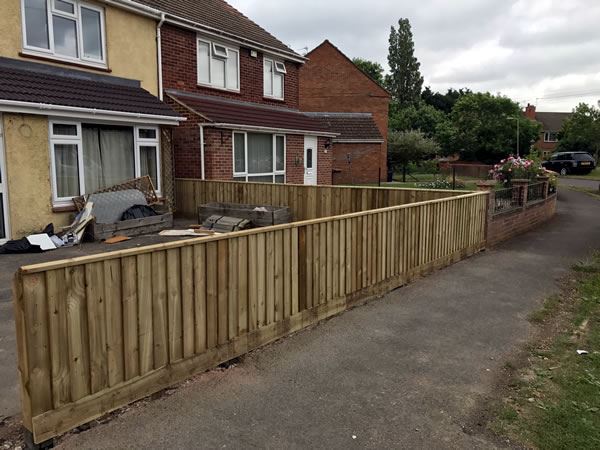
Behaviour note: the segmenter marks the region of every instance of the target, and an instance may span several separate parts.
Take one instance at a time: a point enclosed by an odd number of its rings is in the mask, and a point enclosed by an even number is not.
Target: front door
[[[316,136],[304,136],[304,185],[317,185],[317,145],[318,141]]]
[[[0,113],[0,244],[4,243],[8,238],[8,224],[7,220],[8,216],[8,207],[6,173],[5,168],[3,127],[2,120],[2,116]]]

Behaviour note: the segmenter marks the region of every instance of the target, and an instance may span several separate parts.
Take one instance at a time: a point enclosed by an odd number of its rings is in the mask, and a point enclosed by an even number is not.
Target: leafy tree
[[[382,66],[377,62],[372,61],[368,60],[358,57],[352,59],[352,62],[361,70],[380,85],[383,86],[384,82],[384,70]]]
[[[410,23],[408,19],[401,18],[398,23],[398,28],[391,27],[389,39],[389,47],[388,62],[390,69],[390,74],[386,76],[386,85],[395,100],[402,106],[414,103],[419,99],[421,92],[423,82],[423,78],[420,72],[420,64],[414,54],[414,48],[413,37]]]
[[[563,127],[559,135],[560,140],[558,147],[558,151],[584,151],[594,153],[598,158],[600,151],[600,109],[588,105],[584,103],[581,103],[573,110],[573,114],[564,122]]]
[[[401,168],[403,172],[403,181],[406,182],[406,167],[411,162],[416,162],[435,155],[439,150],[439,146],[435,140],[426,137],[421,131],[413,130],[407,131],[390,131],[388,135],[388,161],[391,168],[395,171]]]
[[[516,121],[519,121],[519,146],[522,154],[527,154],[531,146],[536,140],[541,129],[541,125],[524,117],[518,104],[507,97],[499,96],[494,96],[488,93],[472,93],[463,96],[457,101],[450,115],[451,122],[454,129],[452,139],[452,146],[454,150],[460,152],[462,159],[490,163],[494,163],[511,153],[515,153],[517,145],[516,130]]]
[[[449,115],[454,105],[459,98],[473,92],[467,88],[462,88],[458,90],[451,88],[444,94],[437,92],[433,92],[430,87],[426,87],[423,91],[421,95],[422,100],[427,104]]]

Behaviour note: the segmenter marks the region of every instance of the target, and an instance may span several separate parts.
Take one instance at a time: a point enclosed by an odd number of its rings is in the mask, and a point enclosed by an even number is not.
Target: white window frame
[[[215,89],[236,92],[240,92],[240,48],[218,42],[211,41],[201,37],[197,37],[196,53],[197,65],[196,69],[197,73],[197,84],[200,86],[209,87]],[[211,79],[212,73],[212,59],[220,59],[225,61],[224,77],[225,83],[225,87],[217,86],[213,84]],[[207,83],[200,80],[200,61],[198,56],[200,43],[207,45],[209,50],[208,61],[209,64],[208,69],[209,82]],[[228,74],[228,68],[227,61],[231,56],[230,51],[237,53],[237,88],[231,88],[227,86]],[[223,47],[226,51],[225,55],[220,54],[216,51],[216,47]]]
[[[285,100],[285,80],[287,72],[284,62],[268,57],[263,57],[263,81],[264,79],[264,72],[267,66],[267,62],[271,64],[273,69],[271,73],[271,93],[266,93],[266,86],[263,85],[263,96],[266,98],[278,100]],[[276,73],[280,74],[282,78],[282,93],[281,97],[276,96],[274,95],[275,77]],[[277,65],[283,65],[283,70],[279,67],[278,69]]]
[[[249,182],[248,178],[272,176],[272,183],[275,183],[275,176],[283,176],[283,184],[286,183],[287,138],[285,134],[255,133],[253,134],[269,134],[272,138],[273,163],[272,172],[258,173],[248,173],[248,132],[242,131],[232,131],[232,164],[233,178],[244,178],[244,181]],[[235,134],[240,134],[244,136],[244,172],[236,172],[235,163]],[[283,169],[279,170],[276,169],[277,161],[277,137],[283,137],[284,152],[283,159]]]
[[[79,191],[79,195],[85,194],[85,174],[83,157],[82,124],[123,125],[109,122],[79,121],[55,119],[49,120],[49,148],[50,152],[52,193],[53,206],[71,206],[73,197],[57,197],[57,188],[56,167],[54,147],[57,144],[62,144],[77,145],[78,163]],[[141,125],[125,124],[125,126],[130,127],[134,134],[134,165],[135,177],[139,177],[141,170],[140,147],[145,146],[156,146],[156,153],[157,181],[159,185],[154,187],[158,195],[161,196],[161,159],[160,136],[160,128],[156,125]],[[62,125],[73,125],[77,127],[77,136],[59,135],[55,135],[53,128],[55,124]],[[139,138],[139,129],[152,129],[156,131],[156,138],[151,139],[147,138]]]
[[[544,142],[553,143],[558,142],[558,132],[550,131],[545,131],[544,134]],[[551,133],[556,135],[556,139],[552,140],[550,138]]]
[[[32,46],[27,44],[26,24],[25,15],[25,0],[21,0],[22,40],[23,53],[29,55],[42,56],[62,61],[83,64],[95,67],[107,68],[106,38],[105,13],[104,8],[79,0],[61,0],[65,2],[73,4],[75,12],[74,14],[67,13],[54,8],[54,0],[46,0],[49,47],[48,49]],[[102,59],[88,58],[83,55],[83,33],[82,29],[81,12],[82,7],[83,8],[99,12],[101,37],[102,55]],[[73,57],[57,54],[54,48],[54,36],[53,15],[59,16],[76,21],[78,57]]]

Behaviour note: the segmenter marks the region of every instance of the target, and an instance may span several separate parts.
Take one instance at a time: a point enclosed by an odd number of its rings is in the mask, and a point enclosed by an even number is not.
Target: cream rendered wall
[[[108,69],[110,75],[140,80],[143,88],[155,95],[158,93],[157,52],[156,32],[157,20],[142,16],[108,5],[96,2],[97,6],[103,6],[105,10],[105,20]],[[18,55],[22,50],[22,39],[21,0],[2,0],[0,10],[0,56],[33,61],[37,60]],[[44,63],[65,67],[70,66],[59,62],[45,60]],[[102,73],[107,72],[79,67],[73,67],[79,70],[87,70],[91,72]]]
[[[48,128],[48,118],[44,116],[3,113],[4,136],[6,167],[6,177],[8,185],[8,198],[11,238],[15,239],[34,232],[38,232],[49,223],[54,223],[56,228],[68,225],[71,213],[53,213],[52,208],[52,195],[50,175],[50,162]]]

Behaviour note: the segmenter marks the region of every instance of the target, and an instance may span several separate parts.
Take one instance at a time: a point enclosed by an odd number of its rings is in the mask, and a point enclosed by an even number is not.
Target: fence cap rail
[[[471,190],[466,190],[429,189],[413,188],[389,186],[381,186],[359,185],[354,186],[350,185],[308,185],[300,184],[286,183],[282,186],[289,186],[307,189],[315,188],[354,189],[390,190],[405,191],[416,191],[442,193],[450,194],[453,193],[471,193]],[[180,181],[204,183],[212,183],[242,185],[248,184],[253,185],[264,185],[274,187],[274,183],[260,182],[242,182],[231,180],[202,180],[191,178],[175,178],[175,181]]]
[[[54,270],[102,261],[146,254],[156,251],[164,251],[192,245],[205,243],[281,230],[298,228],[305,226],[377,214],[384,212],[414,208],[426,205],[448,202],[489,195],[489,193],[481,191],[473,192],[468,190],[468,193],[460,195],[438,199],[424,201],[345,214],[301,221],[284,224],[227,233],[221,235],[193,238],[158,244],[153,244],[136,248],[120,250],[47,262],[23,266],[18,270],[22,274],[32,274],[50,270]]]

